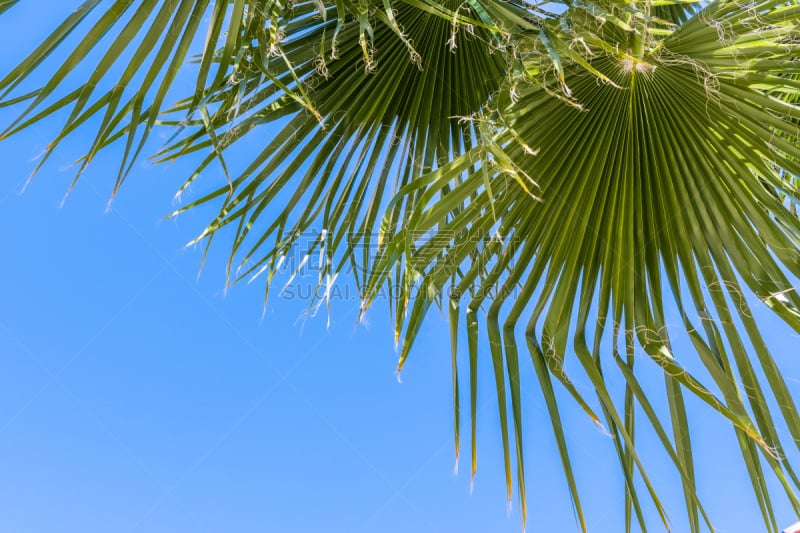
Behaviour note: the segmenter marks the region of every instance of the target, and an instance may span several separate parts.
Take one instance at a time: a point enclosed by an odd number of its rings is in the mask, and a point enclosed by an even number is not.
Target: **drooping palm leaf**
[[[541,202],[535,202],[510,179],[496,178],[490,193],[477,174],[467,174],[459,185],[429,189],[429,205],[419,211],[407,227],[417,235],[434,235],[419,246],[404,233],[396,235],[396,249],[413,247],[411,268],[424,273],[425,294],[440,294],[450,283],[455,321],[462,298],[468,300],[466,327],[477,336],[478,323],[473,316],[486,304],[486,332],[493,350],[502,420],[509,388],[517,448],[522,447],[519,408],[517,326],[526,315],[525,336],[535,367],[546,368],[586,405],[563,372],[566,358],[575,357],[595,389],[605,422],[614,438],[628,485],[629,504],[640,514],[634,479],[640,475],[660,510],[634,446],[633,406],[642,407],[683,477],[691,528],[699,528],[686,414],[681,396],[688,389],[733,423],[768,528],[777,529],[763,478],[761,457],[785,487],[796,510],[797,478],[785,457],[764,392],[742,338],[744,332],[795,443],[800,435],[800,420],[788,389],[753,321],[743,290],[750,290],[799,332],[800,300],[786,275],[799,276],[798,219],[786,206],[799,200],[794,177],[800,172],[797,121],[800,109],[781,96],[796,95],[798,5],[772,1],[753,3],[746,9],[729,2],[713,3],[669,35],[642,38],[644,23],[600,26],[582,10],[571,10],[545,29],[555,36],[545,44],[564,59],[571,51],[559,49],[559,42],[579,40],[584,48],[575,62],[565,58],[552,86],[517,89],[517,100],[498,105],[510,128],[539,155],[530,155],[505,131],[497,132],[498,144],[508,146],[507,155],[538,183]],[[665,371],[675,446],[666,438],[632,371],[636,344]],[[690,355],[672,353],[664,309],[672,296],[699,357],[714,382],[704,387],[680,366]],[[619,412],[603,377],[611,361],[599,357],[603,345],[609,346],[628,385],[624,412]],[[452,281],[456,265],[469,262],[470,242],[500,242],[483,248],[481,262],[492,265],[488,275],[476,269]],[[407,354],[429,301],[422,297],[411,307],[401,362]],[[444,201],[456,198],[468,206],[456,215],[440,206]],[[569,89],[569,100],[553,98],[562,76]],[[525,62],[531,72],[546,73],[538,55]],[[565,446],[561,446],[566,472],[578,503]],[[548,373],[538,372],[545,391],[550,388]],[[557,406],[550,400],[551,417],[558,422]],[[562,443],[560,423],[554,423],[557,440]],[[389,251],[384,260],[390,264],[398,259]],[[733,326],[734,317],[743,324],[743,333]],[[468,244],[457,237],[468,231]]]
[[[433,305],[447,305],[451,319],[457,454],[459,437],[458,330],[465,323],[468,343],[472,475],[476,464],[475,427],[479,339],[488,337],[500,411],[508,495],[516,475],[524,518],[525,510],[520,354],[529,353],[546,404],[580,525],[586,527],[553,381],[612,436],[626,484],[626,523],[643,527],[642,486],[666,525],[668,520],[635,444],[635,425],[650,424],[682,480],[691,531],[710,524],[697,497],[685,393],[696,396],[732,423],[767,529],[778,531],[763,469],[775,474],[796,510],[798,481],[777,434],[786,429],[800,443],[800,421],[792,398],[750,312],[744,293],[753,293],[800,333],[800,300],[789,280],[800,275],[797,177],[799,173],[800,7],[796,1],[710,2],[577,2],[548,13],[535,5],[487,0],[456,2],[422,0],[303,2],[224,0],[115,1],[87,30],[80,25],[99,2],[86,1],[52,36],[0,82],[1,103],[25,107],[6,135],[64,108],[68,120],[51,147],[94,116],[102,116],[100,129],[83,163],[117,139],[125,142],[118,187],[156,124],[176,127],[176,135],[158,157],[163,161],[199,152],[205,156],[185,188],[209,165],[218,162],[228,178],[213,192],[180,210],[216,200],[221,212],[198,238],[208,240],[230,226],[233,236],[230,268],[236,279],[264,273],[268,285],[298,237],[315,226],[323,229],[308,254],[320,254],[320,287],[329,289],[347,264],[354,266],[366,308],[387,283],[400,289],[392,302],[403,365],[426,313]],[[633,367],[639,349],[664,370],[670,420],[660,420]],[[207,35],[202,53],[196,58],[197,84],[168,115],[162,115],[167,95],[199,32]],[[241,173],[230,175],[225,156],[228,147],[263,124],[272,128],[263,149]],[[78,27],[84,36],[43,88],[19,92],[27,77]],[[678,331],[664,319],[667,307],[676,304],[696,353],[673,353],[670,340]],[[85,61],[95,61],[92,77],[61,97],[69,73]],[[584,398],[565,371],[576,363],[597,398]],[[626,384],[622,411],[607,383],[608,372],[618,372]],[[111,89],[96,96],[95,89],[117,62],[126,67]],[[690,358],[697,358],[712,381],[705,384],[684,369]],[[776,400],[780,413],[770,413],[768,393]]]

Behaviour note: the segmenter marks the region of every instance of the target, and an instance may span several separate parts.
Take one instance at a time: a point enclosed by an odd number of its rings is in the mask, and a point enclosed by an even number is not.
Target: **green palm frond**
[[[356,262],[355,250],[368,251],[387,199],[396,191],[452,157],[472,150],[479,139],[462,118],[475,114],[498,89],[508,67],[501,54],[490,52],[495,36],[479,27],[462,36],[451,19],[429,14],[416,5],[404,4],[393,10],[392,20],[380,20],[371,30],[370,46],[365,56],[359,25],[352,24],[337,31],[338,20],[333,16],[318,19],[282,44],[283,53],[308,91],[320,116],[302,111],[300,103],[273,84],[270,76],[288,77],[286,64],[254,51],[251,63],[242,66],[242,76],[251,86],[229,86],[210,97],[200,129],[171,145],[159,157],[166,161],[197,150],[212,151],[201,164],[194,176],[256,125],[285,122],[252,164],[239,176],[179,212],[216,197],[225,197],[219,216],[199,238],[209,236],[229,224],[237,225],[232,256],[241,251],[239,278],[267,271],[270,279],[277,264],[302,232],[317,223],[330,232],[326,252],[331,257],[321,275],[335,277],[346,261]],[[252,245],[246,244],[256,218],[288,186],[293,193],[269,229],[260,227]],[[387,224],[399,227],[414,203],[413,199],[392,211]],[[319,48],[335,51],[333,60],[309,52]],[[484,77],[470,80],[471,68],[488,74]],[[458,54],[441,45],[449,41],[458,49]],[[368,255],[358,270],[364,273]],[[344,247],[345,255],[335,254]]]
[[[208,244],[222,230],[234,234],[228,272],[233,280],[264,275],[267,288],[299,236],[313,227],[323,228],[309,255],[323,257],[318,284],[328,290],[347,266],[353,266],[365,310],[389,284],[402,369],[429,309],[446,306],[451,322],[456,448],[460,439],[459,331],[465,327],[469,360],[470,457],[473,476],[476,468],[477,369],[482,339],[488,341],[499,407],[508,498],[516,480],[524,520],[526,512],[520,357],[529,356],[545,402],[579,524],[586,527],[556,389],[561,386],[585,414],[611,434],[625,483],[626,528],[645,527],[644,498],[652,502],[665,526],[670,522],[636,444],[635,426],[650,425],[682,481],[690,531],[712,526],[697,495],[686,394],[700,399],[732,424],[767,530],[778,530],[765,475],[771,472],[798,513],[798,479],[779,435],[789,433],[793,453],[800,442],[800,419],[788,387],[752,316],[748,296],[755,296],[800,333],[800,298],[791,282],[800,276],[800,223],[796,215],[800,169],[800,4],[796,0],[619,2],[607,0],[573,2],[547,12],[542,6],[495,0],[353,0],[297,2],[226,0],[116,1],[86,28],[86,17],[100,1],[86,1],[46,41],[0,81],[0,104],[22,106],[21,117],[4,132],[5,137],[59,111],[69,116],[49,149],[97,116],[101,125],[78,173],[102,149],[120,140],[125,147],[115,193],[156,125],[172,127],[176,133],[156,158],[163,162],[199,152],[203,158],[182,189],[188,188],[209,165],[219,164],[226,176],[212,192],[175,212],[215,201],[220,211],[198,238]],[[194,59],[198,81],[181,102],[167,110],[165,100],[198,35],[206,34],[203,52]],[[669,417],[657,413],[635,367],[640,353],[663,370]],[[28,76],[78,30],[83,37],[42,88],[22,90]],[[230,173],[225,152],[243,137],[269,130],[263,147],[240,173]],[[91,79],[65,91],[72,70],[92,60]],[[126,67],[109,91],[96,91],[116,63]],[[695,353],[674,353],[672,340],[683,334],[691,340]],[[621,399],[608,386],[611,373],[626,383]],[[590,382],[596,397],[588,398],[574,384],[577,377]],[[678,308],[682,325],[667,324],[669,308]],[[0,14],[15,2],[0,2]]]
[[[538,183],[541,202],[535,202],[511,180],[496,175],[490,193],[477,173],[466,172],[458,185],[445,180],[431,188],[430,201],[407,226],[411,233],[431,236],[419,245],[402,232],[395,235],[396,249],[411,249],[409,268],[423,273],[428,295],[449,292],[453,321],[459,321],[461,302],[467,300],[466,326],[472,337],[478,336],[477,314],[483,314],[495,368],[503,432],[507,432],[506,403],[510,394],[516,449],[522,449],[517,333],[520,325],[543,390],[550,391],[552,376],[562,383],[594,419],[603,422],[612,434],[628,485],[628,503],[643,523],[634,478],[640,476],[658,509],[662,508],[634,448],[633,406],[642,408],[683,478],[690,524],[697,531],[699,523],[687,419],[681,395],[688,389],[733,423],[768,527],[777,529],[763,479],[762,462],[778,477],[797,510],[797,477],[786,460],[764,390],[775,395],[783,423],[798,443],[800,421],[787,386],[754,323],[744,293],[749,290],[800,332],[800,300],[787,276],[800,274],[798,219],[786,205],[797,205],[800,152],[797,120],[800,110],[790,99],[796,94],[798,5],[772,1],[755,3],[746,10],[727,2],[713,3],[670,34],[641,39],[643,31],[611,24],[601,27],[583,10],[568,11],[558,23],[545,26],[563,43],[568,37],[585,45],[578,60],[565,59],[569,51],[559,50],[563,72],[548,85],[516,89],[517,97],[498,106],[510,129],[495,134],[510,158]],[[660,421],[649,407],[632,369],[637,345],[664,370],[670,401],[670,421]],[[704,386],[680,365],[689,354],[673,354],[664,309],[673,299],[696,350],[714,385]],[[595,389],[603,418],[592,412],[562,369],[573,356]],[[628,384],[623,412],[618,410],[604,378],[612,361],[600,357],[606,347]],[[581,509],[553,396],[547,401],[576,508]],[[406,357],[430,299],[420,298],[410,307],[401,362]],[[525,68],[541,75],[550,67],[533,54]],[[439,207],[447,199],[457,199],[466,206],[458,213]],[[507,133],[511,130],[538,153],[532,156]],[[511,481],[510,443],[505,439],[507,479]],[[523,479],[522,455],[517,453],[517,477]],[[490,265],[460,273],[455,266]],[[563,84],[569,98],[553,98]],[[663,431],[671,424],[675,446]],[[390,253],[384,259],[388,265],[399,259]],[[753,345],[754,361],[743,346]],[[755,377],[763,371],[767,384]]]

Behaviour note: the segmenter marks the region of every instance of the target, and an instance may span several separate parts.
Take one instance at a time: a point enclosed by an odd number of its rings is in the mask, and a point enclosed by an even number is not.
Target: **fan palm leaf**
[[[439,196],[430,188],[431,205],[419,210],[409,227],[415,234],[430,235],[411,255],[412,269],[425,273],[426,294],[438,295],[451,282],[451,314],[457,322],[461,300],[468,300],[466,327],[477,335],[476,313],[486,305],[486,328],[495,365],[502,426],[509,387],[517,449],[521,448],[519,373],[515,329],[528,309],[525,336],[529,351],[543,381],[555,376],[587,407],[563,371],[566,357],[574,355],[595,390],[604,421],[613,435],[628,484],[629,503],[642,521],[633,480],[637,471],[660,508],[634,447],[633,422],[634,402],[643,408],[683,477],[692,528],[699,527],[683,391],[691,391],[735,424],[746,463],[767,524],[775,524],[758,454],[780,479],[795,506],[796,475],[786,461],[765,397],[734,319],[740,321],[794,441],[798,438],[797,412],[786,385],[754,324],[743,290],[750,290],[798,332],[798,298],[785,272],[798,277],[798,220],[785,204],[795,204],[798,151],[797,107],[785,98],[796,93],[796,83],[786,78],[796,72],[796,21],[783,15],[797,12],[797,6],[780,3],[753,4],[745,11],[727,3],[714,3],[663,38],[640,39],[640,34],[614,24],[600,28],[583,12],[567,13],[551,31],[556,35],[570,24],[569,32],[557,37],[582,42],[584,59],[563,61],[550,87],[539,85],[515,90],[516,99],[497,104],[510,129],[497,133],[497,145],[507,146],[506,155],[538,182],[542,202],[535,202],[511,180],[496,179],[490,192],[476,174]],[[643,395],[632,368],[637,345],[664,370],[676,445],[674,449]],[[672,295],[699,357],[711,377],[716,395],[685,371],[672,349],[663,304]],[[600,349],[605,338],[628,385],[623,413],[618,411],[606,384]],[[500,243],[483,247],[480,263],[492,265],[488,273],[475,269],[453,281],[455,267],[468,259],[473,247],[453,236],[468,230],[468,242]],[[428,301],[422,297],[411,310],[401,362],[407,354]],[[440,208],[440,198],[458,198],[469,206],[457,214]],[[548,403],[559,443],[564,442],[554,400]],[[525,66],[539,74],[549,67],[535,54]],[[396,249],[415,247],[407,235],[400,233]],[[569,87],[569,98],[552,97],[564,83]],[[571,478],[566,446],[560,445],[567,474]],[[506,440],[506,468],[510,473],[509,444]],[[522,457],[518,456],[517,476],[522,478]],[[385,262],[396,262],[399,256],[388,253]]]
[[[460,443],[459,331],[465,327],[469,366],[470,464],[475,475],[478,365],[482,339],[487,340],[498,400],[508,497],[516,480],[523,518],[526,511],[520,356],[527,352],[545,401],[580,528],[586,527],[556,390],[560,387],[611,436],[624,479],[627,529],[646,526],[642,499],[649,499],[666,527],[670,522],[636,444],[636,426],[649,424],[681,479],[690,531],[712,526],[697,495],[686,394],[697,398],[731,423],[767,530],[778,530],[765,474],[772,472],[797,512],[799,480],[788,457],[800,444],[800,418],[788,387],[750,311],[753,295],[800,333],[800,299],[792,282],[800,276],[800,222],[797,218],[800,125],[800,5],[795,0],[622,2],[603,0],[550,7],[503,1],[353,0],[297,2],[227,0],[117,1],[89,22],[99,0],[85,1],[49,38],[0,81],[2,104],[23,108],[4,137],[57,112],[69,115],[49,149],[97,116],[101,125],[78,173],[103,148],[119,140],[125,147],[115,193],[156,125],[173,127],[176,133],[156,159],[166,162],[198,151],[204,158],[181,190],[188,188],[210,164],[219,163],[226,178],[211,192],[175,212],[216,201],[220,212],[196,240],[209,243],[222,230],[233,234],[229,280],[265,276],[267,290],[291,249],[310,228],[322,228],[303,262],[320,255],[319,285],[325,295],[346,267],[353,266],[365,310],[388,285],[402,369],[429,309],[446,306],[451,322],[456,454]],[[166,97],[201,30],[206,33],[194,90],[165,114]],[[640,354],[663,370],[669,417],[660,418],[635,369]],[[265,125],[271,129],[263,148],[241,172],[231,174],[226,158],[230,146]],[[82,37],[42,87],[26,92],[19,87],[78,29]],[[71,72],[85,61],[95,65],[90,78],[62,96]],[[123,73],[105,93],[97,89],[116,64],[124,64]],[[680,334],[690,338],[694,353],[675,353],[672,340]],[[609,387],[609,372],[621,377],[625,385],[621,398]],[[666,322],[669,308],[678,309],[680,326]],[[593,398],[574,385],[578,378],[591,384]],[[779,436],[788,432],[789,450]],[[0,3],[0,14],[15,3]]]

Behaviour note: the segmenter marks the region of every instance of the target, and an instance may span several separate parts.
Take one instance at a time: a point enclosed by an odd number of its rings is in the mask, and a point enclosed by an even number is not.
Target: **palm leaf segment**
[[[102,148],[121,138],[126,147],[118,185],[156,124],[172,125],[182,132],[159,156],[165,161],[200,150],[209,153],[185,188],[211,163],[218,160],[229,179],[216,190],[184,208],[217,200],[222,209],[200,238],[231,226],[238,277],[267,273],[268,286],[297,237],[318,223],[322,230],[314,251],[324,259],[318,283],[328,288],[347,263],[355,265],[366,308],[386,283],[401,289],[393,302],[403,365],[430,304],[447,304],[452,322],[457,454],[460,413],[456,358],[459,324],[465,320],[468,340],[472,473],[476,465],[475,425],[479,338],[486,334],[497,386],[509,498],[515,474],[525,517],[519,341],[529,355],[545,399],[579,522],[585,523],[552,380],[561,385],[592,419],[610,432],[624,475],[628,529],[636,519],[644,529],[641,492],[653,501],[665,525],[668,519],[635,446],[634,411],[643,412],[682,479],[691,531],[708,521],[697,497],[684,393],[695,395],[732,423],[768,530],[778,530],[763,470],[774,473],[796,510],[797,480],[778,437],[780,425],[799,443],[800,421],[787,387],[753,320],[745,293],[754,294],[800,333],[800,303],[788,277],[798,277],[798,222],[794,212],[798,196],[798,5],[795,1],[711,2],[699,10],[690,3],[582,2],[550,14],[532,5],[472,0],[468,2],[252,2],[223,0],[115,2],[93,25],[43,88],[14,96],[30,71],[41,64],[99,2],[87,1],[49,39],[0,82],[4,103],[27,106],[7,135],[65,107],[71,110],[65,126],[51,146],[98,114],[102,125],[80,169]],[[174,110],[189,118],[168,120],[158,114],[206,13],[212,13],[195,92]],[[670,420],[659,419],[633,369],[639,350],[664,370]],[[262,152],[240,174],[228,175],[226,149],[261,124],[278,125]],[[112,28],[121,28],[112,45],[105,47],[90,80],[54,103],[48,100]],[[696,353],[673,353],[664,310],[673,300]],[[125,60],[128,67],[109,91],[94,94],[114,63]],[[604,376],[618,371],[626,383],[620,410]],[[596,398],[584,397],[570,379],[576,371],[592,384]],[[701,364],[711,381],[702,385],[681,363]],[[777,400],[779,425],[768,408],[767,392]],[[0,14],[14,4],[0,2]]]

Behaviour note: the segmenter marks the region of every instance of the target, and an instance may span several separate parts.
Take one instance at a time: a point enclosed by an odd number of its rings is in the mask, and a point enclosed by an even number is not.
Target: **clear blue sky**
[[[140,161],[109,212],[105,209],[121,151],[117,146],[100,155],[63,206],[59,206],[75,170],[69,166],[95,132],[86,129],[67,142],[21,196],[19,190],[60,121],[50,120],[0,144],[3,166],[0,195],[2,253],[0,319],[0,532],[200,532],[367,531],[519,532],[517,503],[508,514],[504,492],[498,418],[490,366],[484,359],[480,392],[479,469],[472,495],[467,464],[454,476],[449,345],[445,318],[432,312],[399,385],[394,374],[396,359],[387,310],[378,303],[369,314],[369,325],[356,325],[357,301],[336,302],[329,329],[324,314],[303,321],[306,301],[274,297],[261,321],[262,284],[237,286],[223,296],[225,242],[213,249],[201,278],[196,279],[202,251],[182,248],[207,222],[208,209],[165,222],[161,218],[173,208],[172,196],[196,161],[154,167]],[[719,531],[748,532],[764,530],[729,426],[693,400],[690,404],[701,495]],[[527,364],[523,374],[530,531],[577,531],[542,399]],[[562,406],[591,532],[622,532],[622,483],[610,441],[564,397]],[[0,20],[0,72],[5,73],[78,2],[23,2]],[[642,430],[641,443],[677,532],[686,531],[679,483],[650,432]],[[795,336],[759,308],[766,319],[766,333],[795,393],[800,375]],[[643,378],[664,413],[663,387],[657,371],[643,369]],[[196,195],[208,190],[223,177],[215,169],[196,188]],[[775,498],[782,525],[794,521],[784,498]],[[653,531],[661,530],[653,507],[645,507]],[[3,125],[13,115],[1,109]]]

